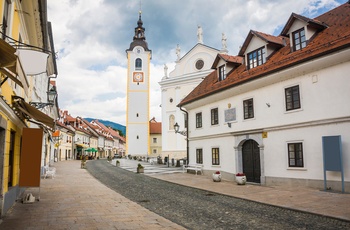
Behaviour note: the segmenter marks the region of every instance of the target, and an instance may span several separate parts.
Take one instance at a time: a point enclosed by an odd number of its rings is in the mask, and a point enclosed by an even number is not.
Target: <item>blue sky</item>
[[[72,116],[91,117],[125,124],[126,96],[126,50],[132,41],[140,7],[140,0],[53,0],[48,2],[48,20],[52,22],[55,46],[59,58],[57,62],[59,74],[57,80],[60,108],[68,111]],[[288,19],[292,12],[313,18],[348,1],[330,0],[223,0],[179,0],[175,1],[157,0],[143,0],[141,5],[143,25],[146,29],[145,34],[149,47],[152,51],[151,70],[151,115],[161,122],[160,100],[161,95],[159,83],[164,74],[163,67],[165,63],[169,68],[169,73],[173,70],[176,58],[175,49],[178,43],[181,48],[181,57],[197,43],[197,26],[201,25],[203,29],[203,40],[204,44],[221,50],[221,34],[226,33],[229,54],[236,56],[250,29],[271,34],[278,35]]]

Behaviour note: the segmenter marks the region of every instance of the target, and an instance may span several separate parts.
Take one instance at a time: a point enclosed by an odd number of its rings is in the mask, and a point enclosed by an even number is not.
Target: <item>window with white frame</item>
[[[254,118],[254,111],[253,100],[252,98],[250,99],[244,100],[243,103],[244,115],[244,119],[247,119]]]
[[[196,149],[196,163],[199,164],[203,164],[203,149]]]
[[[212,148],[212,165],[220,165],[219,149],[220,148]]]
[[[225,65],[223,65],[219,67],[219,81],[221,81],[225,79],[226,79],[226,70]]]
[[[211,125],[217,125],[219,122],[218,112],[218,108],[213,108],[215,109],[211,109]]]
[[[262,47],[249,53],[248,54],[248,68],[251,69],[261,65],[264,63],[265,63],[266,58],[265,55],[265,51],[264,47]]]
[[[288,163],[289,167],[304,167],[303,150],[303,144],[300,142],[296,143],[288,143]]]
[[[285,87],[285,92],[286,110],[288,111],[292,110],[299,109],[301,108],[300,97],[299,85],[298,85],[290,87],[286,88]]]
[[[196,113],[196,128],[201,128],[202,126],[202,113],[200,112],[198,113]]]
[[[301,49],[305,47],[306,47],[306,42],[305,29],[303,28],[292,33],[293,50],[296,51]]]

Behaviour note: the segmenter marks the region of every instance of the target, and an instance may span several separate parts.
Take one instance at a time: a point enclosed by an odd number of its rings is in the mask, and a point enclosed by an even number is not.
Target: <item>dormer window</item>
[[[265,51],[264,47],[262,47],[258,49],[251,52],[247,54],[248,56],[248,69],[251,69],[261,65],[264,63],[265,63],[266,58],[265,55]]]
[[[135,70],[142,70],[142,59],[141,58],[137,58],[135,61]]]
[[[306,42],[305,29],[303,28],[292,33],[293,45],[293,50],[296,51],[301,49],[305,47],[306,47]]]
[[[221,65],[223,66],[220,66],[218,72],[219,70],[219,81],[221,81],[225,79],[226,79],[226,70],[225,65]]]

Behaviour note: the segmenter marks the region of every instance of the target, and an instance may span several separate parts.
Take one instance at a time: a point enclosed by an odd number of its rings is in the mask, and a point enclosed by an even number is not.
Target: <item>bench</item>
[[[49,176],[51,176],[52,180],[55,176],[56,170],[56,168],[47,166],[44,166],[44,171],[45,169],[44,175],[44,179],[45,179]]]
[[[183,169],[184,173],[186,171],[187,173],[187,170],[194,170],[196,173],[197,176],[197,172],[200,171],[201,175],[203,174],[203,165],[195,164],[189,164],[187,165],[183,165]]]

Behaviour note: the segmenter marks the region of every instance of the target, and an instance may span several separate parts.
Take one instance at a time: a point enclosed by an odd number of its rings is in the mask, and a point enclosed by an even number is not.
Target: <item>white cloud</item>
[[[114,121],[121,124],[125,124],[126,96],[126,85],[127,63],[125,50],[129,48],[138,19],[139,1],[119,0],[64,0],[58,1],[50,0],[48,4],[48,18],[52,23],[55,47],[59,57],[57,62],[59,74],[57,80],[60,107],[70,112],[73,116],[90,117]],[[160,87],[158,83],[164,75],[164,64],[167,63],[169,74],[173,69],[176,58],[175,47],[179,43],[183,55],[187,52],[197,43],[196,30],[199,23],[203,28],[204,44],[219,49],[221,48],[221,32],[227,33],[229,53],[233,55],[237,54],[250,29],[272,34],[278,32],[284,25],[292,12],[313,17],[332,8],[347,0],[296,0],[292,1],[254,0],[243,1],[235,0],[213,0],[169,1],[149,0],[142,2],[142,15],[143,25],[146,29],[146,36],[149,46],[152,51],[151,76],[150,115],[161,122],[161,96]]]

